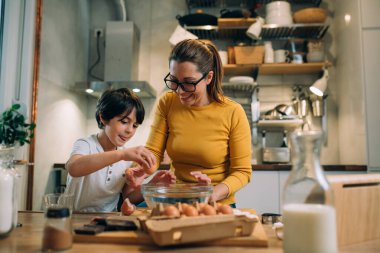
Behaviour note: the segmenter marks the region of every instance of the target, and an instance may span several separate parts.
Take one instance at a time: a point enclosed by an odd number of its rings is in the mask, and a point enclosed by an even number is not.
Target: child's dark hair
[[[125,117],[131,113],[134,107],[136,110],[136,119],[138,124],[142,124],[145,115],[145,111],[142,103],[140,99],[137,95],[126,88],[122,88],[115,90],[108,90],[104,92],[100,98],[97,103],[96,110],[96,114],[95,114],[98,126],[101,129],[105,128],[103,124],[100,119],[100,115],[102,116],[103,120],[108,121],[117,116],[126,113]]]

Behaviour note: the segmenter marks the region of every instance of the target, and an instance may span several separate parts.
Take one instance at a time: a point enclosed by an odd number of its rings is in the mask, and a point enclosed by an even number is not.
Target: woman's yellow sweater
[[[157,106],[153,123],[151,127],[151,131],[147,143],[147,148],[153,152],[159,165],[162,160],[165,148],[172,161],[171,165],[171,169],[175,174],[178,180],[186,182],[196,182],[193,176],[189,175],[191,171],[200,171],[208,175],[211,179],[213,185],[221,183],[225,184],[229,188],[229,193],[228,197],[220,202],[228,204],[235,203],[234,193],[243,187],[250,181],[251,173],[251,140],[250,127],[244,111],[241,105],[225,97],[225,103],[221,104],[214,102],[206,106],[198,107],[190,107],[182,105],[177,95],[173,92],[168,92],[160,98]]]

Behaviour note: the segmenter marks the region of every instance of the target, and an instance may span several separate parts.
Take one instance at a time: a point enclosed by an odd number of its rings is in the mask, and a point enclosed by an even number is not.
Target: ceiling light
[[[138,93],[141,91],[139,88],[133,88],[132,91]]]
[[[329,77],[328,75],[328,71],[327,69],[323,69],[324,72],[322,77],[314,82],[312,86],[309,88],[311,92],[318,96],[323,96],[325,91],[326,91],[327,85],[327,81]]]
[[[85,90],[86,92],[90,94],[94,92],[94,90],[89,88]]]

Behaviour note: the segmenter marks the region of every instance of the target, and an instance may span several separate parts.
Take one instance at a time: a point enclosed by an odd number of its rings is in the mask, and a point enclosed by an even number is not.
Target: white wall
[[[77,80],[86,80],[87,76],[88,48],[88,37],[89,15],[88,1],[66,0],[68,1],[50,0],[43,2],[43,9],[39,81],[37,126],[36,131],[36,141],[33,201],[33,209],[40,209],[42,197],[46,190],[47,183],[54,163],[65,163],[71,151],[73,142],[78,138],[86,135],[87,125],[86,117],[87,107],[87,98],[74,93],[69,89]]]
[[[333,21],[336,27],[336,34],[335,38],[337,46],[336,67],[339,112],[338,116],[339,153],[342,164],[367,164],[366,156],[365,127],[365,118],[363,78],[361,65],[363,67],[361,47],[361,32],[360,28],[361,22],[359,12],[359,1],[353,0],[347,1],[335,1],[335,17]]]

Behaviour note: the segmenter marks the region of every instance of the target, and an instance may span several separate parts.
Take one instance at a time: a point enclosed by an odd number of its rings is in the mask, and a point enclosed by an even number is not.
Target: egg
[[[233,210],[229,205],[223,204],[218,207],[218,212],[224,214],[232,214],[233,212]]]
[[[183,214],[186,216],[192,217],[193,216],[197,216],[199,215],[198,211],[195,207],[190,205],[185,205],[187,206],[183,207]]]
[[[215,208],[210,205],[207,204],[202,207],[200,212],[205,215],[216,215],[216,211]]]
[[[132,215],[135,210],[136,210],[136,206],[131,203],[127,197],[123,202],[121,208],[121,213],[126,216]]]
[[[166,207],[165,208],[163,214],[170,217],[176,217],[180,216],[180,213],[178,209],[174,205],[170,205]]]

